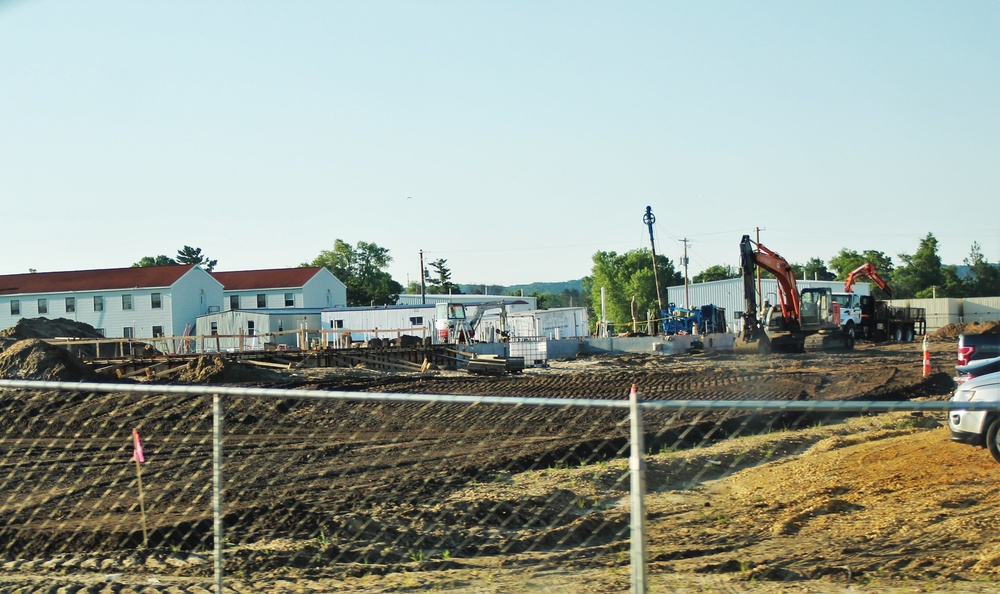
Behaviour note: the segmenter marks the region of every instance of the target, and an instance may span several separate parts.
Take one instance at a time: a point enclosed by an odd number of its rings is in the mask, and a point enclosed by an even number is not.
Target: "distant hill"
[[[523,294],[528,295],[535,293],[554,293],[558,294],[568,289],[582,292],[582,279],[577,279],[560,282],[539,282],[527,284],[513,285],[506,286],[502,285],[478,284],[459,284],[460,289],[464,294],[480,293],[484,293],[484,288],[488,289],[490,294],[507,294],[513,292],[519,292],[523,290]]]

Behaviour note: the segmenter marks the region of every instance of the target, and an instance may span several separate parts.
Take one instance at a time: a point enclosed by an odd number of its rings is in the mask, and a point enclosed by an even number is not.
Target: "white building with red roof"
[[[211,311],[218,311],[223,306],[223,284],[195,265],[158,266],[94,270],[0,275],[0,328],[12,327],[22,318],[64,318],[89,324],[110,338],[151,338],[157,336],[181,336],[192,331],[197,317]]]
[[[224,272],[215,272],[211,275],[224,286],[224,310],[274,309],[289,308],[319,308],[342,307],[346,305],[346,285],[334,276],[328,269],[321,267],[301,267],[295,268]]]

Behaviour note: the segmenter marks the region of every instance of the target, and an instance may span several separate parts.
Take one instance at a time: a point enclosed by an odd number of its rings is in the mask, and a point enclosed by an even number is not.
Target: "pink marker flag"
[[[133,460],[140,463],[144,463],[145,461],[141,440],[137,429],[133,429],[132,432],[134,440],[134,447]]]

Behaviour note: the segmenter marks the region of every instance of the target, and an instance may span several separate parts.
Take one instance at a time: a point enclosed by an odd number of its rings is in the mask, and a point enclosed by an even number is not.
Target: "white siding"
[[[557,334],[559,338],[568,338],[587,337],[589,333],[589,320],[586,309],[581,307],[541,310],[521,311],[507,314],[508,330],[513,338],[532,338],[536,337],[555,339]],[[483,316],[478,326],[477,339],[489,342],[495,341],[501,331],[499,313],[492,312]]]
[[[319,272],[306,282],[302,289],[303,303],[302,307],[346,307],[346,285],[338,279],[327,269],[323,268]]]
[[[964,299],[963,316],[965,322],[980,322],[996,320],[1000,320],[1000,297],[980,297],[978,298],[968,298]]]
[[[304,347],[309,345],[299,345],[300,335],[293,333],[268,336],[273,333],[294,331],[302,329],[315,331],[320,328],[321,321],[320,314],[314,311],[261,312],[246,310],[228,310],[197,317],[196,335],[205,337],[204,346],[207,351],[219,350],[226,351],[240,348],[240,338],[220,338],[216,340],[209,338],[212,334],[212,324],[216,323],[216,333],[221,336],[230,335],[246,335],[242,347],[247,350],[264,349],[264,343],[294,347]],[[255,334],[252,338],[248,336],[251,322]],[[200,339],[197,346],[200,350],[202,343]]]
[[[169,290],[164,292],[163,308],[170,313],[170,320],[169,331],[166,327],[164,331],[175,336],[183,335],[186,326],[190,323],[192,334],[198,316],[208,313],[211,309],[218,311],[222,306],[223,287],[221,283],[215,279],[211,275],[200,268],[194,267],[175,282]]]
[[[302,300],[302,293],[300,288],[282,289],[268,288],[270,289],[264,289],[237,291],[226,291],[224,295],[224,309],[230,309],[230,298],[234,295],[238,296],[240,301],[239,309],[273,309],[285,307],[285,293],[292,292],[297,306]],[[263,307],[258,306],[258,295],[264,295],[264,303]]]
[[[324,329],[332,329],[352,332],[352,341],[364,341],[377,336],[381,338],[393,338],[400,334],[406,334],[423,337],[432,335],[436,318],[436,307],[432,305],[410,306],[394,306],[370,308],[349,308],[329,310],[322,313],[322,325]]]
[[[120,338],[124,336],[124,327],[134,328],[133,336],[137,338],[152,338],[152,326],[162,326],[166,334],[171,333],[172,322],[168,306],[170,289],[165,287],[161,289],[147,289],[85,291],[62,293],[28,294],[2,298],[0,322],[4,328],[14,326],[20,318],[44,317],[49,319],[64,318],[88,324],[104,331],[105,337]],[[154,311],[150,305],[150,294],[156,292],[162,293],[164,308]],[[10,316],[10,302],[13,298],[19,300],[21,305],[21,316]],[[47,299],[49,313],[38,315],[37,299],[41,297]],[[132,310],[123,310],[122,295],[131,295]],[[75,312],[66,312],[66,297],[75,298]],[[103,311],[94,311],[94,297],[103,297]],[[195,321],[193,315],[189,321]]]

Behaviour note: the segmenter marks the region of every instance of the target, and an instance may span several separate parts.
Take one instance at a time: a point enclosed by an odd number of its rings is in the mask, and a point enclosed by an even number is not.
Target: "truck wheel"
[[[998,440],[1000,440],[1000,417],[994,417],[990,423],[987,430],[985,444],[994,460],[1000,463],[1000,444],[998,444]]]
[[[914,333],[913,329],[908,327],[905,331],[905,342],[912,342],[914,337]]]
[[[852,342],[856,337],[856,330],[855,325],[853,321],[848,321],[844,327],[844,331],[851,340]]]
[[[893,340],[897,342],[902,342],[903,338],[903,332],[901,328],[896,328],[893,334]]]

